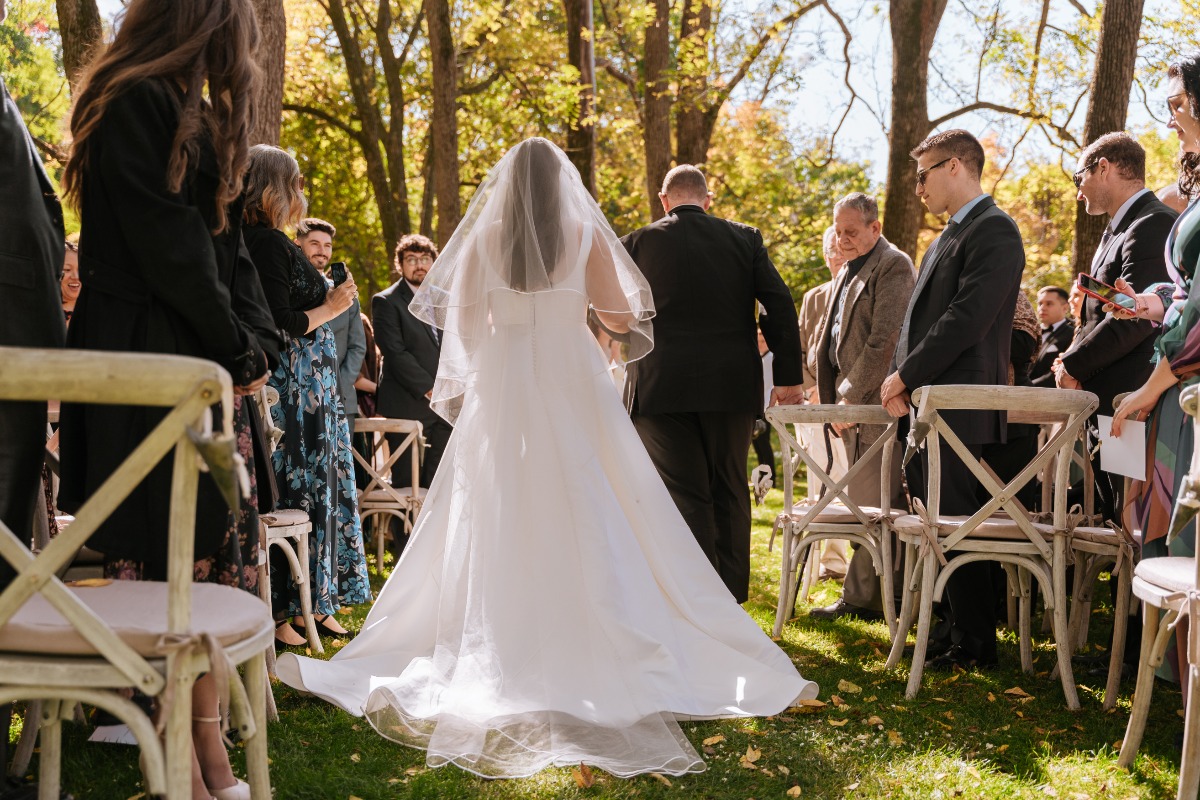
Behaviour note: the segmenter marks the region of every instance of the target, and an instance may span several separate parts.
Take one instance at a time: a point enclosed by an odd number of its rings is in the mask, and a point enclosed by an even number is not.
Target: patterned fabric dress
[[[280,392],[280,402],[272,409],[273,423],[285,433],[272,458],[280,490],[279,508],[302,509],[308,513],[313,526],[310,544],[310,574],[314,614],[334,614],[340,606],[360,604],[371,599],[361,526],[357,506],[349,427],[339,394],[334,337],[327,325],[321,325],[307,336],[289,338],[278,369],[271,375],[270,384]],[[298,594],[288,598],[288,614],[300,614]]]
[[[1180,408],[1179,401],[1183,388],[1200,381],[1200,292],[1193,292],[1194,280],[1200,264],[1200,205],[1200,201],[1191,204],[1177,220],[1167,240],[1167,266],[1175,283],[1153,285],[1150,290],[1160,296],[1168,310],[1164,319],[1164,329],[1155,344],[1157,357],[1168,359],[1173,373],[1181,380],[1163,394],[1147,422],[1147,462],[1151,471],[1146,482],[1134,482],[1131,494],[1134,515],[1144,536],[1142,558],[1195,555],[1196,524],[1194,519],[1176,536],[1168,538],[1177,494],[1191,460],[1194,444],[1192,419]],[[1176,659],[1171,649],[1160,674],[1178,679]]]

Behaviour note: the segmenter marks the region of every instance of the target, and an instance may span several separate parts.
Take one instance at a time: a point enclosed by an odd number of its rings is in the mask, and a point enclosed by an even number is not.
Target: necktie
[[[897,366],[903,363],[909,352],[909,330],[913,308],[920,294],[933,272],[943,243],[947,243],[957,230],[958,223],[951,219],[945,227],[942,233],[932,244],[924,256],[915,287],[907,308],[897,344],[895,359]]]
[[[1111,241],[1114,235],[1110,225],[1106,225],[1092,262],[1093,269],[1097,266],[1110,241]]]

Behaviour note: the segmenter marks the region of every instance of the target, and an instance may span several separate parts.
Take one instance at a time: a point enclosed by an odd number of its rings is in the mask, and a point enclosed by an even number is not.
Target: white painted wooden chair
[[[1195,557],[1161,557],[1142,560],[1136,567],[1132,583],[1133,594],[1142,601],[1144,623],[1137,680],[1129,722],[1120,751],[1118,763],[1127,768],[1133,764],[1145,730],[1153,688],[1155,671],[1161,665],[1178,623],[1184,618],[1188,618],[1187,657],[1187,673],[1181,679],[1187,683],[1187,701],[1184,713],[1185,724],[1179,783],[1177,793],[1178,800],[1195,800],[1200,792],[1200,564]],[[1191,464],[1181,486],[1177,504],[1192,509],[1200,508],[1200,446],[1193,449]],[[1180,404],[1193,419],[1193,429],[1200,435],[1198,407],[1200,403],[1200,387],[1192,386],[1184,390]]]
[[[240,466],[232,433],[232,392],[228,373],[209,361],[169,356],[0,348],[0,400],[130,404],[171,409],[163,420],[83,505],[71,526],[34,556],[12,531],[0,524],[0,555],[17,573],[0,596],[0,701],[41,700],[39,798],[59,797],[62,723],[79,701],[103,708],[127,724],[141,746],[147,793],[183,800],[191,797],[192,727],[191,690],[197,676],[211,671],[232,700],[228,706],[246,748],[250,787],[257,800],[270,800],[265,711],[268,688],[263,651],[274,636],[270,613],[256,597],[232,587],[193,582],[196,491],[201,458],[228,497],[236,497]],[[103,521],[162,459],[174,451],[167,582],[117,581],[89,587],[67,587],[56,575]],[[154,722],[120,691],[132,687],[158,700],[166,742],[160,741]],[[210,405],[220,401],[226,413],[213,433]],[[245,665],[245,685],[231,666]]]
[[[300,509],[275,509],[259,516],[262,539],[259,550],[258,583],[260,596],[270,609],[271,603],[270,547],[277,547],[284,555],[288,563],[292,580],[297,586],[308,645],[316,653],[324,653],[312,609],[312,589],[310,577],[310,542],[312,524],[308,513]],[[268,432],[271,450],[276,448],[284,432],[273,425],[270,410],[279,403],[278,390],[265,385],[256,398],[256,403],[264,429]],[[275,677],[274,641],[266,658],[270,676]]]
[[[382,568],[385,549],[385,538],[391,533],[387,520],[393,517],[401,520],[405,534],[410,534],[428,491],[420,486],[420,470],[425,444],[422,425],[419,421],[374,417],[355,417],[354,432],[366,434],[372,445],[370,460],[355,449],[356,469],[362,469],[369,478],[368,485],[359,493],[359,515],[365,530],[367,518],[374,517],[377,567]],[[407,450],[410,460],[411,482],[409,487],[393,487],[390,478],[393,467]],[[398,434],[404,437],[399,444],[391,447],[386,434]],[[382,451],[386,453],[380,466],[376,467],[376,454]]]
[[[933,602],[941,599],[949,576],[962,565],[978,561],[995,561],[1016,566],[1020,582],[1019,636],[1023,669],[1032,673],[1029,577],[1038,579],[1048,609],[1052,610],[1059,676],[1069,709],[1080,708],[1071,668],[1072,640],[1069,629],[1066,589],[1066,571],[1075,539],[1094,539],[1115,547],[1114,531],[1079,527],[1082,520],[1068,519],[1067,494],[1072,448],[1083,425],[1099,401],[1089,392],[1027,387],[972,386],[924,386],[911,394],[917,412],[909,447],[925,443],[929,452],[928,503],[918,513],[895,519],[894,528],[906,551],[904,588],[898,626],[887,665],[890,669],[899,663],[918,603],[916,643],[905,697],[915,699],[920,687],[932,621]],[[1006,410],[1024,422],[1059,422],[1056,432],[1040,445],[1035,457],[1009,482],[1003,486],[992,471],[973,456],[943,419],[942,410]],[[969,517],[940,514],[940,442],[944,439],[992,497]],[[1034,522],[1015,494],[1056,458],[1052,520],[1050,524]]]
[[[781,470],[783,479],[784,509],[775,519],[771,544],[777,531],[781,534],[781,572],[774,635],[779,636],[795,605],[800,579],[799,573],[809,549],[827,539],[847,539],[869,552],[880,580],[885,619],[894,632],[896,623],[893,595],[890,519],[904,511],[890,508],[890,473],[896,436],[897,422],[880,406],[824,405],[773,406],[766,410],[766,418],[778,435],[781,447]],[[833,479],[814,455],[800,445],[788,426],[796,424],[822,424],[844,422],[885,426],[884,432],[839,479]],[[882,452],[880,476],[882,507],[859,506],[850,499],[846,487]],[[810,496],[819,499],[796,502],[797,472],[802,464],[806,469]],[[825,488],[824,494],[813,491],[816,484]]]

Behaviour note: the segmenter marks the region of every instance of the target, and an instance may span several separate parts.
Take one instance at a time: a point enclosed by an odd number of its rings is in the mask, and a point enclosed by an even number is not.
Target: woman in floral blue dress
[[[327,323],[349,308],[357,291],[352,278],[334,289],[280,228],[295,224],[306,212],[302,178],[296,160],[278,147],[259,145],[252,148],[246,182],[244,239],[256,267],[277,326],[288,336],[279,367],[272,373],[269,384],[279,391],[280,402],[273,410],[273,423],[285,433],[272,458],[280,494],[279,507],[306,510],[313,525],[310,543],[310,575],[314,613],[321,633],[335,636],[347,634],[334,615],[340,607],[368,602],[370,594],[354,480],[350,432],[338,388],[334,337]],[[274,590],[279,645],[303,645],[303,637],[286,623],[300,614],[298,591],[284,581]]]

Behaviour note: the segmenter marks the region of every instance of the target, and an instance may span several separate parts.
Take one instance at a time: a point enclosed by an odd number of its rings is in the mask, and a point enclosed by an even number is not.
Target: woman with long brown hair
[[[67,198],[79,209],[81,222],[80,277],[83,284],[72,319],[67,346],[83,349],[178,354],[212,359],[229,371],[240,396],[262,387],[281,344],[252,265],[245,257],[240,230],[242,177],[248,160],[248,136],[252,126],[257,70],[252,55],[259,36],[250,0],[132,0],[111,46],[94,60],[84,77],[70,121],[74,147],[63,180]],[[63,476],[59,504],[67,510],[81,504],[164,416],[166,412],[130,407],[65,405],[61,416]],[[89,544],[106,555],[108,575],[124,579],[164,579],[171,469],[164,461],[99,529]],[[196,578],[255,590],[258,528],[253,496],[232,514],[209,476],[202,475],[196,525]],[[249,798],[249,788],[233,776],[219,730],[216,686],[209,676],[197,682],[193,696],[193,797],[225,800]],[[237,397],[234,410],[239,446],[247,463],[252,463],[249,408]]]

